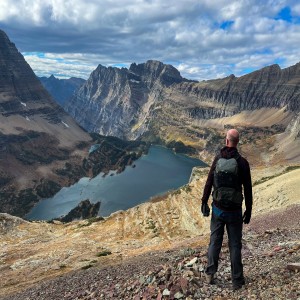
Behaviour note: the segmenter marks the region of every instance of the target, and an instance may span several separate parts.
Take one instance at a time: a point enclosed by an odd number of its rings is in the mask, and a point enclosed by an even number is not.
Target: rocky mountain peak
[[[174,83],[178,83],[184,81],[184,80],[181,76],[179,71],[171,65],[163,64],[162,62],[154,60],[149,60],[145,63],[139,64],[134,63],[130,65],[129,71],[137,75],[143,77],[141,78],[149,82],[149,78],[151,83],[150,86],[151,88],[153,84],[158,78],[162,85],[168,86]]]
[[[5,49],[12,47],[13,48],[15,47],[14,43],[12,43],[9,39],[7,35],[4,31],[0,29],[0,46],[2,50]]]
[[[274,65],[267,66],[259,70],[252,72],[249,74],[243,76],[240,78],[245,78],[258,81],[264,80],[262,81],[269,80],[277,80],[281,75],[282,71],[279,65],[277,64],[272,64]]]
[[[106,135],[114,135],[123,138],[127,138],[131,133],[131,126],[139,122],[140,114],[142,113],[147,114],[150,107],[150,103],[156,102],[162,90],[167,87],[185,80],[175,68],[157,61],[150,60],[145,63],[140,64],[132,63],[129,69],[125,68],[107,67],[100,64],[92,73],[88,80],[65,106],[66,111],[70,113],[86,130]]]
[[[5,44],[3,43],[7,43],[6,44],[10,41],[9,40],[5,32],[0,29],[0,45],[2,45],[2,48]]]

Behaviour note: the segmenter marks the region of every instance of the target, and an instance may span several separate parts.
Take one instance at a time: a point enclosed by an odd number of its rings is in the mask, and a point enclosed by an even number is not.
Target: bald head
[[[227,132],[226,139],[226,146],[231,147],[236,147],[239,141],[239,132],[235,129],[231,129]]]

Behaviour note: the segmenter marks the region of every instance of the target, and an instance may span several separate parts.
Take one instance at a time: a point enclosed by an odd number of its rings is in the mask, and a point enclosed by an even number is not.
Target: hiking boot
[[[240,284],[235,284],[232,286],[232,290],[235,291],[236,291],[242,288],[244,286]]]
[[[232,290],[235,291],[240,289],[244,286],[242,285],[245,285],[245,281],[243,281],[239,283],[234,283],[232,287]]]
[[[205,275],[205,277],[206,283],[211,284],[215,283],[214,282],[214,274],[208,274],[204,273]]]

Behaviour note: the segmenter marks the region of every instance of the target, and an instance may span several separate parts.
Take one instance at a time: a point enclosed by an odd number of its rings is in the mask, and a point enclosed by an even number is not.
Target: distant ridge
[[[64,104],[74,93],[79,87],[85,83],[84,79],[72,77],[68,79],[60,79],[56,78],[53,74],[49,77],[39,77],[40,80],[43,85],[46,89],[60,106],[64,106]]]

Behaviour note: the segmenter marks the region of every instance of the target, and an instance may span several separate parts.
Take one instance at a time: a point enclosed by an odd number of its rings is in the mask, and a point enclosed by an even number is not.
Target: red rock
[[[173,285],[170,290],[170,297],[171,299],[175,297],[174,296],[177,292],[181,291],[181,289],[179,285]]]
[[[277,251],[275,252],[282,250],[282,247],[280,246],[276,246],[275,248],[274,246],[274,251]]]
[[[200,281],[195,279],[196,278],[192,278],[191,281],[191,283],[199,287],[202,287],[202,285]]]
[[[162,294],[159,292],[158,296],[157,296],[156,300],[162,300]]]
[[[296,251],[300,249],[300,244],[293,246],[293,248],[292,249]]]
[[[186,293],[188,289],[188,280],[182,277],[179,279],[179,283],[181,288],[184,293]]]

